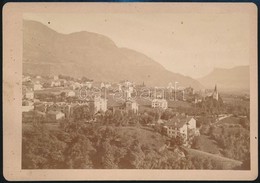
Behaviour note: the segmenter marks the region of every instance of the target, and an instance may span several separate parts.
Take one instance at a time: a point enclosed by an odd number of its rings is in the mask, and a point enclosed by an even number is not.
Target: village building
[[[60,80],[54,80],[52,81],[51,82],[51,87],[57,87],[61,86],[61,84]]]
[[[22,82],[26,82],[31,81],[31,80],[30,76],[24,76],[23,74],[22,78]]]
[[[55,75],[54,77],[53,75],[53,80],[55,81],[59,80],[59,76]]]
[[[32,87],[24,86],[23,84],[22,91],[22,95],[23,99],[33,100],[34,98],[34,92]]]
[[[93,82],[92,81],[88,81],[84,83],[84,86],[88,87],[86,88],[91,88],[93,84]]]
[[[104,87],[106,88],[110,88],[111,86],[111,84],[109,83],[105,83]]]
[[[181,116],[176,116],[163,124],[164,132],[167,136],[172,137],[176,137],[179,135],[181,135],[184,139],[187,145],[187,143],[189,139],[189,137],[199,135],[199,132],[197,128],[196,127],[196,120],[192,117],[191,117],[180,115]]]
[[[76,92],[71,90],[67,90],[69,91],[65,91],[67,97],[75,97],[76,96]]]
[[[26,99],[30,99],[33,100],[34,98],[34,92],[32,91],[26,91],[25,96]]]
[[[107,99],[105,98],[98,97],[94,97],[94,99],[89,100],[89,105],[92,111],[94,111],[94,113],[97,113],[99,111],[103,111],[103,112],[107,111]]]
[[[47,119],[47,121],[51,121],[54,122],[65,118],[65,114],[60,111],[48,111],[46,115]]]
[[[125,108],[124,101],[122,100],[118,100],[110,99],[112,100],[108,100],[108,109],[110,110],[114,113],[117,111],[124,112]]]
[[[22,112],[28,112],[34,110],[34,106],[32,101],[28,100],[23,100],[22,103]]]
[[[134,86],[134,83],[127,80],[123,80],[125,81],[122,81],[119,83],[123,86],[127,88],[131,86]]]
[[[184,89],[185,94],[189,95],[193,95],[195,92],[193,88],[192,87],[188,87]]]
[[[33,87],[34,91],[41,90],[42,90],[42,85],[38,82],[37,82],[33,84]]]
[[[138,105],[136,101],[131,100],[127,100],[125,104],[127,106],[125,108],[127,112],[131,111],[135,113],[139,112],[138,111]]]
[[[83,85],[81,83],[77,82],[71,82],[70,84],[70,88],[74,90],[77,89],[81,88]]]
[[[152,106],[151,104],[152,108],[156,108],[167,109],[168,108],[168,104],[167,100],[163,99],[153,99],[152,102]]]
[[[215,85],[215,88],[212,94],[213,99],[217,100],[218,102],[219,96],[217,88],[217,85]]]
[[[131,99],[132,93],[133,93],[133,89],[134,88],[130,87],[126,89],[125,89],[123,93],[123,96],[126,100]]]

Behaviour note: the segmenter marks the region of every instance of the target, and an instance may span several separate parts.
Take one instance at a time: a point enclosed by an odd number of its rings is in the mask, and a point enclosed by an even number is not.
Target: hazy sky
[[[115,42],[117,46],[130,48],[141,52],[163,65],[167,69],[176,73],[180,73],[195,78],[201,77],[212,71],[214,67],[227,68],[231,68],[238,65],[249,65],[249,23],[247,14],[238,14],[234,13],[224,14],[209,13],[205,14],[199,13],[174,14],[158,13],[128,14],[124,13],[108,14],[101,13],[95,14],[91,13],[81,14],[49,14],[24,14],[24,19],[35,20],[40,22],[61,33],[69,33],[81,31],[88,31],[102,34],[109,37]]]

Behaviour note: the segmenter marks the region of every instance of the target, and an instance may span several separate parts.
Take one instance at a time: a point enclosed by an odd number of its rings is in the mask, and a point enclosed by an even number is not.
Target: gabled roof
[[[170,119],[166,122],[165,121],[164,126],[172,126],[177,128],[181,128],[183,126],[193,118],[193,117],[180,116],[176,116]]]

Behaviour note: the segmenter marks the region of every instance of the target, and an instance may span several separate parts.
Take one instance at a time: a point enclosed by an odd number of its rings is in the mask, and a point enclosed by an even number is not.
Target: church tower
[[[217,89],[217,85],[215,85],[215,87],[214,91],[212,95],[213,99],[216,99],[218,101],[219,96],[218,93]]]

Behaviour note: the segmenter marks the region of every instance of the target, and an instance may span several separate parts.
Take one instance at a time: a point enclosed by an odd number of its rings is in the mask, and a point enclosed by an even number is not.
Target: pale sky
[[[102,34],[108,37],[114,41],[118,47],[125,47],[139,51],[145,54],[159,63],[164,66],[167,70],[196,78],[204,76],[211,72],[215,67],[224,68],[230,68],[240,65],[249,65],[249,16],[246,14],[231,13],[227,14],[200,13],[188,13],[184,14],[176,13],[144,13],[140,14],[134,13],[113,13],[115,14],[95,13],[77,14],[73,13],[53,14],[47,13],[37,14],[24,14],[24,19],[39,21],[44,24],[60,33],[68,34],[73,32],[86,31]]]

